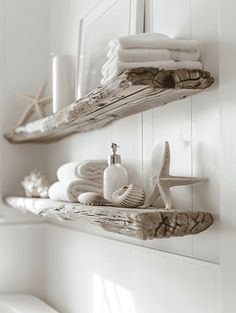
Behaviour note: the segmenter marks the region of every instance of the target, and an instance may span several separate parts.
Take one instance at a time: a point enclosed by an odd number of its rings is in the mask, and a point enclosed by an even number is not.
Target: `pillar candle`
[[[75,99],[75,57],[68,55],[54,55],[52,63],[53,83],[53,113],[59,111],[72,103]]]

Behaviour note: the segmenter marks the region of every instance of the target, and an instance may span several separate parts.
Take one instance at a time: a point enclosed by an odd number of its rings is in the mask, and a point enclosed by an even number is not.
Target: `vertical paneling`
[[[218,276],[218,266],[207,262],[203,262],[135,246],[95,236],[49,225],[48,230],[47,250],[48,264],[47,270],[48,274],[48,302],[60,312],[71,313],[81,312],[86,313],[143,313],[147,312],[174,313],[184,312],[189,313],[217,313],[216,307]]]
[[[151,24],[148,28],[152,31],[162,33],[167,35],[171,37],[189,38],[190,34],[190,8],[191,4],[190,0],[174,0],[176,1],[170,0],[147,0],[147,6],[148,6],[147,10],[150,10]]]
[[[132,257],[132,277],[133,297],[136,309],[135,313],[154,312],[171,313],[171,299],[170,295],[172,283],[171,263],[169,259],[163,256],[153,253],[146,251],[133,250]]]
[[[204,312],[206,313],[211,312],[217,313],[218,309],[217,301],[216,300],[218,295],[217,292],[217,284],[218,286],[216,267],[212,266],[203,265],[202,263],[197,265],[193,262],[185,262],[182,260],[172,260],[172,313],[193,313]]]
[[[166,106],[152,110],[152,113],[148,112],[143,113],[143,118],[144,122],[143,127],[143,148],[144,166],[143,164],[145,186],[148,186],[148,180],[150,180],[150,176],[155,174],[160,166],[161,162],[164,142],[169,140],[171,149],[171,173],[178,175],[191,175],[191,97],[184,100],[168,104]],[[149,1],[152,19],[150,30],[166,34],[170,36],[189,38],[190,34],[190,0],[167,1],[165,0],[160,0],[156,1]],[[192,240],[190,236],[183,238],[179,238],[163,240],[156,240],[149,242],[145,242],[144,245],[149,247],[186,255],[191,255],[192,251]],[[191,210],[192,206],[192,191],[191,187],[182,187],[172,189],[173,201],[173,205],[177,208],[185,210]]]
[[[2,150],[3,143],[2,130],[2,123],[3,123],[2,119],[3,113],[4,93],[4,86],[5,68],[4,63],[5,65],[4,58],[4,51],[5,53],[4,46],[5,42],[4,31],[5,30],[4,23],[4,0],[0,0],[0,70],[1,68],[0,75],[0,125],[1,133],[0,140],[1,152]],[[2,194],[3,174],[2,153],[0,153],[0,196],[2,199]]]
[[[236,198],[235,184],[236,178],[236,143],[235,139],[236,125],[236,70],[236,61],[235,57],[236,53],[236,28],[232,26],[235,25],[235,16],[236,2],[231,0],[221,0],[220,3],[220,62],[220,90],[221,133],[220,144],[221,166],[220,179],[222,183],[221,186],[220,202],[221,214],[221,233],[220,250],[221,272],[221,312],[234,313],[236,305],[236,287],[235,280],[236,274],[235,270],[236,258],[236,212],[235,208]]]
[[[209,177],[209,182],[193,187],[181,187],[172,189],[173,203],[176,208],[185,210],[198,209],[210,210],[218,216],[219,191],[218,174],[217,170],[219,160],[218,156],[219,114],[217,103],[217,82],[212,89],[190,98],[169,104],[164,107],[123,119],[103,129],[89,133],[77,135],[66,140],[49,146],[48,172],[52,181],[56,179],[55,175],[57,167],[64,162],[75,160],[81,161],[85,159],[98,158],[106,158],[110,151],[110,145],[112,141],[117,142],[120,146],[120,152],[123,163],[129,171],[129,182],[142,182],[146,189],[150,191],[150,177],[156,173],[160,165],[164,142],[168,140],[171,145],[171,173],[178,175],[197,175]],[[194,0],[158,0],[150,2],[149,13],[151,17],[149,25],[150,30],[166,34],[174,37],[199,39],[201,43],[202,59],[206,69],[209,69],[216,77],[218,72],[217,64],[218,58],[217,42],[218,38],[218,15],[217,6],[211,1],[207,2]],[[197,236],[144,242],[145,246],[175,253],[218,261],[218,239],[217,234],[218,228],[217,223],[210,230]],[[75,46],[67,35],[66,28],[59,39],[57,32],[58,17],[62,14],[60,6],[54,7],[56,2],[52,1],[51,13],[52,19],[51,26],[51,49],[65,51],[65,47],[76,53]],[[77,33],[78,23],[74,14],[69,13],[78,9],[78,4],[70,0],[68,15],[63,15],[60,25],[61,29],[65,23],[75,38]],[[84,2],[80,1],[81,14],[85,7]],[[199,16],[205,23],[199,23]],[[207,249],[209,244],[213,249]],[[204,11],[204,16],[200,13]]]
[[[193,136],[192,140],[193,158],[192,171],[195,176],[209,177],[207,182],[194,187],[193,200],[193,206],[194,210],[208,210],[214,214],[216,218],[216,222],[214,226],[199,236],[193,237],[193,256],[209,260],[219,261],[218,251],[219,241],[219,225],[218,220],[219,216],[220,194],[220,149],[219,134],[220,136],[219,121],[220,115],[219,108],[218,85],[219,60],[218,59],[218,3],[213,0],[203,1],[205,0],[191,0],[191,38],[200,40],[201,48],[201,59],[206,69],[210,71],[215,79],[215,83],[212,89],[192,97],[192,126]],[[199,23],[199,17],[201,14],[201,23]]]
[[[187,100],[171,103],[164,107],[153,110],[153,125],[152,134],[154,142],[153,143],[153,151],[145,151],[149,153],[149,162],[152,163],[152,175],[155,174],[161,163],[164,142],[169,140],[171,149],[171,165],[170,172],[175,175],[191,175],[191,146],[190,142],[184,142],[184,136],[190,132],[191,126],[191,106],[188,98]],[[144,242],[145,246],[181,254],[190,255],[192,246],[191,237],[186,237],[182,238],[179,238],[163,240],[156,240]],[[173,203],[174,207],[185,210],[191,209],[192,205],[192,198],[191,187],[183,187],[179,188],[176,188],[172,190]],[[144,178],[149,179],[149,176]]]
[[[206,70],[209,70],[216,79],[214,87],[207,91],[188,99],[169,104],[165,107],[148,112],[143,115],[144,122],[143,126],[144,142],[143,159],[144,177],[145,185],[148,185],[147,179],[156,168],[157,156],[158,151],[153,153],[155,159],[150,161],[147,154],[156,141],[163,142],[167,139],[171,143],[172,173],[178,174],[202,176],[210,178],[207,182],[188,188],[183,187],[172,189],[173,200],[174,206],[180,209],[208,210],[215,214],[216,221],[213,227],[208,231],[196,236],[186,238],[149,242],[143,244],[155,248],[190,255],[199,258],[210,260],[219,261],[218,251],[219,239],[218,235],[219,231],[218,219],[219,213],[219,113],[218,90],[218,5],[213,1],[185,0],[171,1],[162,0],[152,1],[147,1],[150,18],[149,30],[166,34],[172,37],[198,39],[201,45],[201,58]]]

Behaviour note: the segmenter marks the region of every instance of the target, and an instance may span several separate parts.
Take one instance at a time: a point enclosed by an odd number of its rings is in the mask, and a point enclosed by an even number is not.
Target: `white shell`
[[[36,197],[47,198],[48,196],[49,183],[46,177],[40,172],[36,170],[32,170],[29,175],[24,177],[24,180],[21,182],[24,189],[27,197]]]
[[[143,187],[137,184],[131,184],[131,185],[123,187],[112,194],[112,201],[116,204],[123,207],[129,207],[131,208],[138,207],[144,204],[146,197],[145,191],[144,191]]]
[[[107,202],[101,195],[93,192],[87,192],[80,194],[78,198],[78,201],[83,204],[88,205],[94,205],[101,206],[106,204]]]

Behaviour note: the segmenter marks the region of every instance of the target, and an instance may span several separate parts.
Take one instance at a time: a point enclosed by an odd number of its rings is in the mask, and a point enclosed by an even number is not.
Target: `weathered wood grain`
[[[16,128],[4,135],[6,139],[13,143],[36,142],[49,142],[61,139],[74,133],[83,132],[103,127],[108,124],[118,119],[156,107],[164,105],[170,102],[190,96],[212,85],[214,80],[208,72],[200,70],[189,70],[185,69],[175,70],[161,70],[153,68],[137,68],[139,69],[128,70],[104,87],[100,86],[87,95],[76,101],[61,111],[44,118]]]
[[[157,238],[166,238],[197,234],[205,230],[212,224],[214,220],[211,214],[206,212],[183,212],[175,210],[153,209],[131,209],[108,206],[89,206],[76,203],[57,202],[47,199],[30,198],[20,197],[6,197],[5,202],[12,207],[26,212],[30,212],[40,216],[52,217],[53,216],[61,218],[65,220],[75,221],[84,220],[93,224],[99,225],[105,230],[145,240]]]

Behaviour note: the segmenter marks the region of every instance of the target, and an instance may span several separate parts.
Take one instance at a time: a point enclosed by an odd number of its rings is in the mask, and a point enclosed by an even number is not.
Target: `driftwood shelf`
[[[100,225],[104,230],[125,235],[145,240],[147,239],[177,237],[197,234],[207,229],[214,222],[212,215],[206,212],[183,212],[175,210],[151,209],[130,209],[107,206],[89,206],[76,203],[57,202],[47,199],[16,197],[6,197],[5,202],[10,206],[25,212],[30,212],[39,216],[56,217],[67,220],[74,221],[84,220],[93,224]]]
[[[14,143],[37,142],[49,142],[61,139],[74,133],[84,132],[103,127],[108,124],[118,119],[160,106],[164,105],[170,102],[181,99],[199,92],[211,86],[214,80],[208,72],[200,70],[189,70],[185,69],[173,70],[161,70],[154,68],[140,68],[127,71],[104,87],[99,87],[80,99],[76,101],[61,111],[47,117],[14,129],[5,134],[5,138]]]

